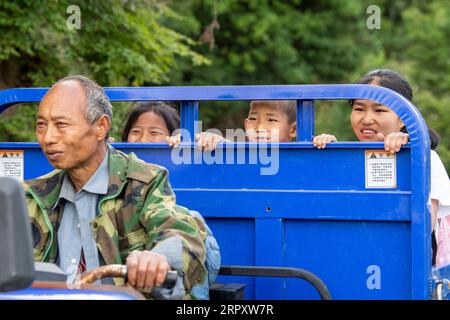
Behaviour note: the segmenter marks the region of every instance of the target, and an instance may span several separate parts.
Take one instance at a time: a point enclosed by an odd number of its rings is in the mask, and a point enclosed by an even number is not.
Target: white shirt
[[[445,168],[439,156],[435,151],[431,150],[431,184],[430,197],[431,199],[438,200],[439,204],[438,205],[437,218],[439,218],[450,214],[450,180]]]

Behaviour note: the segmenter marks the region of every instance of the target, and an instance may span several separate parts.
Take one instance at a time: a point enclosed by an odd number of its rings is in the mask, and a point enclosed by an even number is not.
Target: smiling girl
[[[126,121],[122,135],[122,141],[127,142],[139,142],[162,143],[166,143],[166,137],[169,137],[175,130],[179,128],[180,122],[180,118],[177,110],[169,104],[164,102],[136,102],[132,107],[126,118]]]
[[[392,153],[400,151],[401,147],[409,141],[409,136],[405,126],[397,114],[386,106],[375,101],[357,99],[350,102],[352,108],[350,119],[353,130],[359,141],[368,142],[384,142],[385,150]],[[434,130],[429,129],[431,145],[431,190],[430,194],[431,204],[431,218],[437,244],[437,248],[433,250],[436,258],[436,266],[450,264],[450,180],[439,155],[433,150],[438,146],[440,138]],[[397,73],[391,70],[373,70],[356,83],[376,85],[388,88],[402,95],[411,102],[413,97],[413,91],[407,80]],[[313,138],[313,144],[320,149],[326,148],[326,144],[337,140],[335,136],[328,134],[323,134]]]

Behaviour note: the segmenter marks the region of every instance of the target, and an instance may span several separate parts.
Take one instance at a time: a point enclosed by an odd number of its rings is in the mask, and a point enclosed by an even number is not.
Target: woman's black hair
[[[437,148],[440,142],[440,135],[432,128],[428,127],[429,134],[430,138],[431,149],[434,150]],[[408,133],[405,126],[403,126],[400,131],[404,133]]]
[[[170,134],[174,131],[179,128],[180,124],[180,120],[179,113],[174,104],[172,103],[157,101],[144,101],[140,102],[136,102],[131,105],[131,108],[126,117],[126,120],[124,128],[122,132],[122,141],[125,142],[127,141],[130,130],[141,114],[148,112],[152,112],[158,115],[163,119]]]
[[[413,98],[413,91],[410,85],[406,79],[401,75],[393,70],[385,69],[377,69],[370,72],[357,81],[356,84],[373,84],[381,86],[392,90],[402,95],[411,102]],[[436,149],[440,141],[440,137],[438,133],[433,129],[428,127],[431,145],[431,149]],[[408,133],[406,127],[402,127],[400,132]],[[350,103],[352,106],[354,100],[351,100]]]

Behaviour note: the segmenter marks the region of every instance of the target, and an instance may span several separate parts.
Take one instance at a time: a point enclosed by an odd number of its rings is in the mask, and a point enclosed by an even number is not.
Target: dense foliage
[[[149,0],[98,1],[94,0],[77,1],[41,0],[20,0],[18,1],[0,1],[0,88],[11,87],[30,87],[49,86],[57,79],[69,74],[83,74],[94,79],[100,84],[106,86],[157,84],[169,81],[168,72],[176,66],[177,57],[183,57],[193,66],[209,62],[191,48],[196,44],[193,40],[161,24],[164,19],[179,19],[178,15],[161,1]],[[34,108],[21,106],[9,112],[15,115],[14,120],[3,118],[0,122],[0,140],[32,140],[34,136],[32,123]],[[68,29],[67,22],[72,22],[73,12],[67,13],[68,6],[77,5],[80,10],[80,29]],[[120,108],[117,117],[123,117],[124,108]]]
[[[96,1],[0,1],[0,87],[31,86],[46,86],[68,73],[84,73],[104,85],[198,85],[352,83],[367,71],[377,68],[392,68],[404,74],[410,81],[414,90],[414,102],[420,109],[428,124],[436,129],[443,138],[438,151],[450,172],[450,117],[449,112],[450,96],[450,8],[446,0],[351,1],[329,0],[190,0],[178,1],[146,0]],[[335,133],[340,140],[355,140],[349,124],[348,106],[340,102],[317,103],[316,118],[316,131]],[[241,127],[247,104],[202,103],[201,116],[207,127],[223,128]],[[34,106],[8,111],[16,116],[0,117],[0,140],[16,141],[33,139],[32,123]],[[81,30],[68,30],[66,9],[69,4],[77,4],[81,10]],[[371,13],[366,12],[369,5],[378,5],[381,10],[381,29],[368,29],[366,23]],[[117,139],[125,107],[116,109],[114,135]]]
[[[195,1],[185,1],[177,6],[186,18],[182,21],[184,33],[194,38],[206,39],[206,43],[198,51],[212,61],[212,65],[193,67],[186,63],[170,75],[173,84],[219,85],[224,84],[303,84],[326,83],[352,83],[371,69],[390,68],[398,71],[407,77],[414,90],[414,103],[418,106],[429,126],[435,128],[442,138],[438,151],[450,172],[450,48],[450,8],[447,0],[351,1],[279,0],[217,1],[211,0]],[[347,104],[339,102],[317,103],[316,114],[316,132],[334,133],[341,140],[356,140],[349,124],[349,114]],[[200,112],[210,126],[220,128],[241,126],[245,108],[231,114],[225,111],[230,106],[214,105]],[[375,3],[381,10],[381,29],[368,29],[366,23],[371,14],[366,12],[367,8]],[[181,25],[174,24],[174,28],[181,30]],[[217,19],[220,29],[213,23]],[[212,25],[214,33],[209,32]]]

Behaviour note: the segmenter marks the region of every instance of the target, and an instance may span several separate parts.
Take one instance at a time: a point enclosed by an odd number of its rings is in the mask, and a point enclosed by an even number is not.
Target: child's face
[[[399,132],[403,125],[403,123],[396,113],[384,105],[371,100],[355,100],[352,107],[351,118],[351,124],[355,134],[360,141],[372,142],[380,140],[377,134],[381,133],[385,136],[393,132]]]
[[[128,135],[127,140],[129,142],[151,142],[149,143],[165,142],[165,137],[169,136],[170,134],[168,129],[163,118],[153,112],[149,111],[150,112],[145,112],[140,115],[132,126]]]
[[[248,139],[251,142],[290,142],[293,137],[295,137],[296,131],[296,122],[289,124],[288,117],[277,105],[277,103],[268,101],[266,102],[252,102],[250,107],[249,114],[244,123],[245,128]]]

